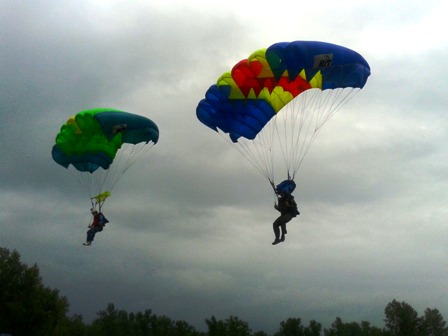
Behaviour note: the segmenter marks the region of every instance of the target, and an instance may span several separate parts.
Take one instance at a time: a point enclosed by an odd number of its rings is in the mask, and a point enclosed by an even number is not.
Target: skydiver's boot
[[[278,238],[275,238],[274,243],[273,241],[272,245],[275,245],[281,242]]]
[[[88,241],[82,244],[85,246],[90,246],[91,245],[91,241]]]
[[[283,233],[280,239],[280,242],[284,242],[285,240],[285,236]]]

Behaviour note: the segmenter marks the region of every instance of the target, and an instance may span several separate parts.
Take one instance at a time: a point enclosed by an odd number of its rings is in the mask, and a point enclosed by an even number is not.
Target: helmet
[[[95,214],[99,212],[94,208],[91,208],[90,210],[91,214]]]

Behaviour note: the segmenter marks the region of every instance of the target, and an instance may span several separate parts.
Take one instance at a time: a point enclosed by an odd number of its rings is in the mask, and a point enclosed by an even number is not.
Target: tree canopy
[[[21,262],[19,253],[16,251],[11,252],[4,248],[0,248],[0,332],[8,332],[15,336],[26,335],[51,335],[53,330],[55,330],[65,317],[67,313],[69,305],[67,299],[59,294],[59,290],[45,287],[42,282],[37,265],[29,266]]]
[[[60,295],[58,290],[45,287],[42,282],[37,265],[29,266],[21,262],[20,254],[15,250],[11,252],[5,248],[0,248],[0,334],[4,333],[16,336],[28,335],[45,336],[119,336],[123,335],[132,336],[270,336],[264,331],[252,332],[248,323],[233,315],[222,320],[214,316],[204,319],[208,331],[199,331],[185,321],[176,321],[166,316],[154,314],[151,309],[135,313],[116,308],[113,303],[109,303],[105,309],[97,312],[97,318],[90,324],[84,323],[82,315],[67,316],[69,304],[66,298]],[[448,330],[444,318],[437,308],[427,308],[421,317],[412,306],[405,302],[400,302],[394,299],[384,309],[384,327],[380,328],[372,325],[368,321],[354,322],[345,322],[338,316],[329,328],[323,328],[321,324],[313,319],[305,326],[300,317],[290,317],[280,322],[279,329],[272,336],[435,336],[448,336]]]

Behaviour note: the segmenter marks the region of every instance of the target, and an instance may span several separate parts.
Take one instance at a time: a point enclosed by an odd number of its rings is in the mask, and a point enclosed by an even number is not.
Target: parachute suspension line
[[[267,132],[259,133],[254,140],[249,140],[245,138],[241,138],[235,143],[231,141],[227,134],[220,131],[217,132],[223,137],[225,141],[238,150],[262,175],[271,183],[273,183],[273,170],[272,145],[272,140],[268,140],[273,136]]]
[[[89,195],[91,195],[91,187],[90,182],[92,178],[91,177],[89,173],[84,172],[80,172],[72,167],[73,166],[69,166],[67,169],[70,174],[71,174],[81,187],[81,189]]]
[[[151,143],[140,143],[135,145],[125,144],[121,147],[109,168],[105,170],[101,167],[92,173],[78,171],[74,167],[70,166],[68,169],[69,172],[81,186],[82,190],[91,198],[105,191],[111,192],[119,180],[129,167],[133,164],[148,150],[154,145]],[[104,200],[98,205],[102,207]]]
[[[96,209],[96,205],[99,205],[99,211],[101,211],[105,199],[100,202],[94,202],[95,198],[94,196],[98,195],[101,191],[101,187],[97,187],[99,186],[98,180],[102,180],[104,178],[98,176],[104,175],[104,171],[101,167],[93,173],[83,172],[77,170],[73,167],[71,165],[68,169],[69,173],[71,174],[81,187],[81,188],[85,194],[89,195],[91,202],[91,207]]]
[[[102,187],[112,191],[113,188],[124,173],[127,164],[128,158],[132,149],[127,144],[123,144],[117,153],[115,158],[108,171],[108,175],[104,182],[106,184]]]
[[[228,143],[238,150],[270,183],[275,193],[275,170],[279,161],[283,163],[287,179],[294,179],[305,158],[323,125],[344,105],[357,93],[360,89],[347,88],[343,89],[326,90],[314,89],[307,90],[295,98],[275,115],[256,136],[252,141],[243,137],[239,138],[236,143],[232,142],[227,133],[218,130],[218,134]]]
[[[105,199],[101,200],[102,201],[98,201],[94,198],[96,197],[91,197],[91,208],[96,209],[97,204],[98,206],[98,211],[100,212],[102,211],[102,207],[105,201]],[[95,203],[94,201],[95,199]]]
[[[292,166],[294,170],[294,176],[302,164],[304,158],[306,155],[312,142],[313,137],[315,134],[316,127],[313,123],[316,111],[307,107],[315,102],[315,95],[311,94],[307,91],[295,101],[292,107],[291,113],[295,113],[299,116],[298,121],[299,132],[295,138],[295,149],[292,156],[293,160]]]
[[[303,93],[302,96],[299,96],[293,107],[295,112],[300,116],[299,123],[299,127],[300,131],[295,139],[296,143],[295,151],[292,156],[294,160],[292,164],[294,168],[294,175],[296,174],[316,137],[321,125],[319,121],[321,117],[322,111],[319,107],[320,106],[319,99],[319,94],[316,94],[316,90],[310,90]]]
[[[278,136],[278,142],[281,143],[283,138],[290,141],[289,146],[286,144],[281,145],[284,156],[284,160],[287,171],[288,179],[294,179],[295,176],[318,134],[324,124],[344,105],[360,90],[358,89],[346,88],[344,89],[325,90],[315,89],[307,90],[297,97],[281,110],[279,115],[284,115],[282,128],[284,133],[277,132]]]
[[[288,179],[290,175],[290,165],[288,161],[290,160],[288,146],[289,148],[288,139],[288,126],[287,128],[288,122],[288,109],[284,109],[279,111],[272,122],[274,132],[276,136],[276,140],[278,141],[280,153],[285,166]],[[282,139],[285,139],[283,144]]]
[[[278,195],[276,189],[276,187],[273,181],[270,181],[271,186],[273,190],[274,196],[273,194],[274,199],[274,203],[277,204],[278,200]]]
[[[81,189],[91,197],[101,192],[101,188],[102,180],[104,180],[105,171],[101,168],[97,169],[96,171],[92,173],[79,171],[70,165],[67,169],[70,174],[71,174],[81,187]]]
[[[296,174],[310,149],[322,126],[328,119],[326,117],[328,112],[327,108],[329,97],[322,99],[321,91],[317,89],[305,91],[298,100],[296,106],[292,106],[300,116],[300,131],[296,137],[296,147],[291,157],[295,158],[292,164],[294,171],[294,175]]]
[[[118,152],[113,162],[108,170],[103,182],[100,187],[109,191],[113,189],[117,183],[126,171],[137,161],[151,148],[152,148],[153,144],[140,143],[133,145],[124,143]]]
[[[344,88],[340,89],[336,89],[323,91],[328,93],[321,109],[322,113],[322,118],[320,122],[319,128],[323,126],[329,119],[331,119],[336,112],[347,103],[359,92],[360,88]]]
[[[302,149],[296,144],[303,143],[299,141],[303,134],[307,133],[307,126],[304,122],[306,116],[303,110],[300,106],[300,104],[303,99],[294,99],[280,111],[276,119],[276,131],[277,139],[288,178],[295,175],[292,162],[295,162],[295,156],[301,156]]]
[[[153,144],[141,143],[139,143],[133,146],[127,146],[127,156],[126,160],[124,164],[124,169],[123,173],[127,171],[132,165],[142,157],[145,152],[151,148]]]
[[[265,132],[258,133],[256,137],[252,142],[256,146],[256,150],[253,156],[254,156],[253,161],[258,161],[260,168],[264,173],[264,175],[272,185],[274,183],[275,167],[274,163],[275,149],[273,145],[274,143],[274,129],[268,127]],[[250,143],[249,141],[245,140],[246,147],[249,153],[252,153]],[[268,125],[271,123],[269,121]]]
[[[312,122],[313,118],[311,112],[306,109],[308,99],[304,92],[302,95],[294,99],[281,110],[279,112],[276,118],[275,123],[276,140],[280,149],[288,180],[289,179],[294,179],[296,174],[307,151],[310,143],[312,134],[315,132]]]

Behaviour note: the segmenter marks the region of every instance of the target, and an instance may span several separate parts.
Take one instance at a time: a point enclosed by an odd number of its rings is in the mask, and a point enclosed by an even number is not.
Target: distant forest
[[[343,322],[338,316],[329,328],[323,328],[319,322],[312,320],[306,325],[297,317],[291,317],[279,323],[278,331],[271,335],[263,331],[253,331],[246,322],[235,316],[231,316],[224,320],[219,320],[212,316],[204,320],[209,331],[199,331],[185,321],[177,321],[165,316],[156,315],[150,309],[136,313],[118,309],[110,302],[105,309],[98,312],[95,320],[89,324],[85,323],[81,315],[68,316],[69,301],[60,295],[58,290],[45,287],[39,274],[39,269],[36,264],[30,267],[22,263],[19,252],[0,247],[0,335],[25,336],[323,336],[448,336],[448,329],[445,321],[438,309],[427,308],[421,317],[408,303],[394,300],[386,305],[384,312],[384,326],[380,328],[371,325],[368,321],[354,322]]]

